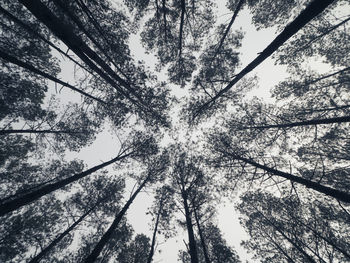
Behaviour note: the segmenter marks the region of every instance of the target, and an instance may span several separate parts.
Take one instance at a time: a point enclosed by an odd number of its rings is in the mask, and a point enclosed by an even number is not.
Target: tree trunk
[[[116,216],[113,222],[109,228],[106,232],[102,237],[94,249],[89,256],[85,259],[84,263],[93,263],[98,257],[102,250],[109,240],[123,217],[131,204],[134,200],[139,192],[141,191],[148,181],[149,179],[149,175],[142,183],[131,197],[127,202],[122,209]]]
[[[313,125],[326,124],[339,123],[350,122],[350,116],[343,116],[341,117],[337,117],[325,119],[316,119],[304,121],[296,122],[292,123],[278,124],[271,125],[257,126],[244,127],[242,128],[243,130],[250,129],[261,129],[280,128],[295,127]]]
[[[237,5],[230,22],[229,23],[225,31],[223,36],[222,37],[216,50],[215,54],[214,54],[212,59],[216,59],[215,58],[218,54],[232,26],[245,0],[240,0],[238,4]]]
[[[147,263],[151,263],[154,253],[156,238],[157,231],[160,218],[161,213],[163,208],[163,198],[160,203],[159,209],[157,215],[156,221],[153,233],[151,247],[147,261]]]
[[[80,58],[93,70],[97,73],[130,101],[134,105],[139,107],[144,110],[148,109],[153,112],[142,100],[131,86],[124,80],[117,75],[102,58],[85,43],[80,37],[75,34],[70,26],[64,23],[57,17],[43,4],[39,0],[34,2],[29,0],[19,0],[37,19],[43,23],[60,39]],[[136,97],[136,99],[132,98],[121,86],[125,88],[131,94]]]
[[[41,76],[71,89],[74,91],[79,93],[89,98],[97,101],[103,104],[108,104],[102,100],[87,93],[81,90],[76,88],[68,83],[62,81],[53,76],[38,69],[33,66],[14,57],[0,50],[0,58],[1,58],[20,67],[21,67]]]
[[[166,13],[166,0],[162,0],[163,17],[164,23],[164,41],[166,45],[167,43],[167,28]]]
[[[298,15],[296,19],[287,25],[283,31],[262,51],[258,57],[257,57],[240,72],[234,78],[226,87],[221,90],[213,97],[202,105],[195,113],[194,117],[199,115],[220,97],[229,90],[240,80],[247,74],[263,62],[267,58],[272,54],[281,46],[291,37],[300,30],[304,26],[315,17],[325,10],[335,0],[314,0]]]
[[[80,134],[84,133],[83,131],[65,130],[23,130],[10,129],[6,130],[0,130],[0,135],[11,134],[17,134],[19,133],[24,134],[28,133],[45,134],[45,133],[52,134]]]
[[[186,12],[185,7],[186,9],[185,4],[185,0],[181,0],[181,15],[180,20],[179,37],[179,48],[178,57],[181,58],[182,51],[182,47],[183,31],[184,22],[185,10]]]
[[[225,153],[229,155],[235,159],[240,160],[251,165],[255,167],[263,170],[269,173],[289,180],[303,185],[308,188],[312,189],[324,194],[335,198],[341,201],[348,203],[350,203],[350,194],[349,194],[345,192],[334,189],[330,187],[324,186],[318,183],[287,173],[262,165],[252,160],[233,154],[227,152]]]
[[[19,209],[19,208],[32,202],[47,194],[51,193],[63,187],[84,177],[117,161],[124,159],[132,154],[134,152],[130,152],[130,153],[122,155],[123,156],[118,156],[111,160],[96,166],[85,171],[72,176],[52,184],[48,184],[39,189],[32,192],[26,194],[13,200],[6,202],[0,205],[0,216],[3,216],[15,210]]]
[[[290,238],[286,235],[285,234],[281,229],[272,222],[262,213],[257,209],[257,211],[272,227],[279,233],[291,244],[306,258],[309,260],[307,261],[314,263],[318,263],[308,254],[297,244]]]
[[[207,247],[205,243],[205,241],[200,224],[196,208],[194,208],[194,213],[197,226],[199,235],[200,236],[201,244],[203,249],[203,253],[205,258],[205,262],[208,263],[210,263],[210,259],[208,254]]]
[[[191,217],[191,213],[189,208],[188,206],[188,202],[186,193],[182,193],[182,196],[184,205],[186,220],[186,224],[188,232],[189,242],[189,250],[191,259],[191,263],[199,263],[195,240],[194,234]]]
[[[99,202],[96,204],[85,213],[75,222],[67,229],[54,240],[44,249],[36,256],[28,263],[38,263],[54,246],[58,243],[68,234],[88,215],[96,208]]]

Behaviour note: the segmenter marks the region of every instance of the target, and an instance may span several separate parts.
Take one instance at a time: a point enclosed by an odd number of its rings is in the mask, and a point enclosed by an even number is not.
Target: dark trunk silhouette
[[[23,130],[10,129],[6,130],[0,130],[0,135],[11,134],[17,134],[19,133],[24,134],[28,133],[45,134],[45,133],[52,134],[80,134],[84,133],[83,131],[65,130]]]
[[[220,41],[216,50],[215,54],[213,55],[213,59],[217,56],[228,34],[239,12],[240,11],[245,0],[240,0],[236,7],[236,8],[230,21],[224,33],[224,34],[220,40]]]
[[[21,26],[23,28],[28,32],[33,35],[37,37],[46,43],[51,47],[58,51],[59,53],[66,57],[73,62],[91,74],[93,73],[76,60],[70,56],[65,52],[53,43],[45,38],[37,32],[32,29],[31,27],[21,20],[13,15],[5,9],[4,8],[0,6],[0,12],[7,16],[8,17],[14,22]]]
[[[164,23],[164,41],[166,45],[167,43],[167,28],[166,13],[166,0],[162,0],[163,17]]]
[[[261,129],[280,128],[284,128],[293,127],[304,126],[313,125],[326,124],[339,123],[350,122],[350,116],[341,116],[343,117],[339,117],[324,119],[316,119],[304,121],[296,122],[292,123],[278,124],[269,125],[257,126],[244,127],[241,129]]]
[[[179,48],[178,57],[181,58],[182,50],[183,33],[184,19],[186,8],[185,4],[185,0],[181,0],[181,14],[180,21],[179,38]]]
[[[205,243],[205,241],[200,224],[197,212],[197,208],[195,206],[194,210],[194,214],[198,231],[200,237],[201,243],[203,249],[203,253],[205,258],[205,261],[206,263],[210,263],[210,259],[208,254],[207,247]]]
[[[285,239],[297,249],[309,262],[316,263],[316,261],[308,254],[295,242],[284,233],[283,230],[282,230],[271,221],[262,213],[257,209],[256,211],[279,233],[283,236],[284,240]]]
[[[303,185],[306,187],[314,190],[324,194],[335,198],[341,201],[348,203],[350,203],[350,194],[334,189],[306,179],[284,172],[266,166],[258,163],[250,159],[245,158],[231,153],[225,152],[230,156],[235,159],[240,160],[251,165],[255,167],[263,170],[271,174],[290,180],[291,182],[295,182]]]
[[[149,180],[149,175],[142,183],[135,192],[130,198],[119,213],[116,216],[113,222],[109,228],[106,232],[102,237],[89,256],[85,259],[84,263],[93,263],[98,257],[104,247],[107,243],[111,237],[112,234],[118,226],[118,225],[130,206],[138,194],[143,188]]]
[[[157,216],[153,233],[151,247],[147,261],[147,263],[151,263],[154,253],[156,240],[156,236],[161,213],[163,208],[163,198],[160,203],[158,211]]]
[[[89,98],[97,101],[101,103],[106,104],[104,101],[85,92],[81,90],[76,88],[68,83],[64,82],[49,74],[44,72],[37,68],[10,55],[0,50],[0,58],[1,58],[14,64],[21,67],[26,69],[36,74],[43,76],[43,77],[69,88]]]
[[[32,202],[47,194],[51,193],[63,187],[84,177],[93,173],[98,170],[118,161],[124,159],[132,154],[132,152],[120,156],[119,155],[113,159],[89,169],[81,173],[76,174],[72,176],[54,183],[48,184],[39,189],[12,200],[6,202],[0,205],[0,216],[3,216],[15,210],[19,209],[19,208]]]
[[[19,0],[37,19],[43,23],[60,39],[81,59],[94,71],[98,74],[114,88],[128,99],[130,102],[144,111],[148,111],[153,112],[153,110],[148,107],[128,83],[117,75],[104,60],[83,41],[80,37],[75,34],[70,26],[64,23],[57,17],[43,4],[39,1]],[[135,98],[135,99],[130,95],[131,93]],[[125,91],[122,87],[126,89]]]
[[[81,222],[83,221],[85,217],[89,215],[97,206],[100,202],[99,202],[96,204],[85,213],[76,221],[68,228],[55,239],[44,249],[36,256],[30,261],[27,263],[36,263],[40,261],[54,246],[58,243],[68,234]]]
[[[182,195],[185,212],[186,219],[186,223],[189,240],[189,250],[191,259],[191,263],[198,263],[198,256],[197,251],[194,234],[192,222],[190,209],[188,205],[188,201],[187,194],[184,192],[182,192]]]
[[[200,114],[220,97],[229,90],[240,80],[247,74],[263,62],[267,58],[272,54],[281,46],[291,37],[296,33],[304,26],[315,17],[325,10],[335,0],[314,0],[299,14],[295,20],[288,24],[285,28],[255,59],[236,75],[226,87],[221,90],[213,97],[202,105],[200,107],[195,113],[195,117]]]

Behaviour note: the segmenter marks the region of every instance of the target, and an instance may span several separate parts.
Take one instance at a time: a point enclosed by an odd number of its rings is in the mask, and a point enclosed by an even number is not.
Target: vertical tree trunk
[[[51,184],[48,184],[39,189],[32,192],[26,194],[13,200],[6,202],[0,205],[0,216],[3,216],[15,210],[36,200],[45,195],[53,192],[63,187],[84,177],[117,161],[124,159],[132,154],[134,152],[130,152],[130,153],[122,155],[123,156],[118,156],[111,160],[91,168],[83,172],[79,173],[67,178]]]
[[[96,204],[85,213],[75,222],[67,229],[57,237],[44,249],[36,256],[28,263],[38,263],[54,246],[58,243],[68,234],[88,215],[95,209],[100,202],[99,202]]]
[[[341,116],[343,117],[338,117],[323,119],[317,119],[302,121],[298,122],[281,124],[268,125],[258,126],[244,127],[241,129],[263,129],[278,128],[282,128],[295,127],[313,125],[327,124],[338,123],[350,122],[350,116]]]
[[[181,0],[181,13],[180,20],[179,37],[179,48],[178,57],[181,58],[182,50],[183,33],[184,22],[184,18],[186,9],[185,4],[185,0]]]
[[[229,32],[239,12],[240,11],[243,4],[245,0],[240,0],[238,4],[237,5],[230,22],[229,23],[224,33],[224,34],[221,39],[217,48],[215,54],[214,54],[212,59],[216,59],[215,58],[218,54]]]
[[[194,213],[197,226],[200,237],[201,243],[202,246],[205,259],[205,261],[206,263],[210,263],[210,259],[208,253],[206,243],[205,245],[205,240],[203,235],[202,230],[200,226],[199,218],[198,217],[197,210],[198,209],[194,208]]]
[[[213,97],[202,105],[196,112],[194,117],[200,114],[212,104],[220,97],[229,90],[240,80],[247,74],[254,69],[259,65],[267,58],[272,54],[281,46],[291,37],[295,34],[302,28],[310,21],[315,17],[324,11],[335,0],[314,0],[298,15],[296,19],[287,25],[283,31],[262,51],[258,57],[257,57],[249,64],[236,75],[226,87],[221,90]]]
[[[186,223],[189,240],[189,249],[190,251],[191,263],[199,263],[198,258],[197,250],[195,240],[192,222],[191,217],[191,213],[188,205],[188,201],[186,193],[182,193],[183,202],[184,206],[186,219]]]
[[[84,263],[93,263],[98,257],[102,250],[109,240],[123,217],[134,200],[140,191],[141,191],[148,181],[150,177],[148,176],[142,183],[135,192],[130,198],[119,213],[115,216],[115,218],[113,222],[106,232],[102,237],[89,256],[85,259]]]
[[[263,170],[271,174],[290,180],[291,182],[295,182],[303,185],[308,188],[312,189],[324,194],[335,198],[341,201],[348,203],[350,203],[350,194],[346,193],[347,192],[340,191],[330,187],[325,186],[315,182],[287,173],[262,165],[254,161],[234,154],[226,152],[229,155],[235,159],[240,160],[249,164],[255,167]]]
[[[11,63],[28,70],[32,72],[50,80],[68,88],[72,89],[72,90],[81,94],[91,99],[99,102],[103,104],[107,103],[103,101],[102,100],[87,93],[71,85],[70,84],[58,79],[55,77],[49,74],[44,72],[37,68],[10,55],[0,50],[0,58],[1,58]]]
[[[156,236],[161,213],[163,208],[163,198],[160,203],[158,211],[157,216],[153,233],[151,247],[147,261],[147,263],[151,263],[154,253],[156,240]]]

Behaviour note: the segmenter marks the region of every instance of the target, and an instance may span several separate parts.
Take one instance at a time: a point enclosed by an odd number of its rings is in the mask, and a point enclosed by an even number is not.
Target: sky
[[[233,30],[242,28],[245,33],[240,51],[241,67],[243,67],[256,57],[258,52],[260,52],[272,41],[276,33],[274,28],[264,29],[257,31],[251,23],[251,14],[245,9],[241,10],[233,26]],[[91,146],[83,148],[80,152],[76,153],[71,152],[67,153],[67,159],[72,159],[77,158],[85,161],[88,167],[92,167],[115,157],[119,150],[120,144],[117,136],[111,133],[107,122],[103,129]],[[218,214],[217,221],[224,237],[229,245],[234,247],[243,262],[252,258],[240,245],[241,240],[248,237],[239,223],[238,216],[233,207],[233,203],[227,200],[218,207]],[[270,58],[265,60],[259,67],[249,74],[249,76],[257,75],[259,79],[259,86],[251,91],[247,97],[257,96],[263,98],[267,101],[271,100],[269,90],[282,79],[287,75],[283,66],[274,65],[274,60]],[[151,238],[152,234],[151,216],[146,214],[148,207],[151,206],[153,199],[152,195],[146,192],[141,192],[137,197],[127,213],[128,222],[133,226],[135,233],[143,233],[147,235]],[[158,241],[157,251],[154,257],[154,263],[173,263],[178,262],[178,253],[179,249],[185,250],[183,239],[187,242],[187,234],[185,230],[179,230],[178,235],[163,243],[162,237]],[[140,60],[144,60],[151,69],[154,69],[156,59],[154,55],[146,53],[140,42],[140,36],[137,34],[130,37],[130,46],[131,52],[135,59]],[[232,14],[225,6],[225,1],[217,1],[218,7],[218,22],[224,22],[228,23]],[[64,61],[61,68],[60,78],[73,83],[73,75],[74,69],[70,63]],[[58,96],[64,101],[80,101],[80,95],[72,93],[63,89]],[[172,87],[172,94],[181,99],[188,94],[186,90],[178,87]],[[127,180],[125,198],[124,203],[129,196],[134,184],[134,180]],[[164,70],[157,75],[160,80],[167,80]],[[118,167],[115,166],[107,169],[112,173]],[[167,138],[163,144],[167,143]],[[174,119],[178,116],[172,116]],[[157,252],[161,249],[161,253]]]

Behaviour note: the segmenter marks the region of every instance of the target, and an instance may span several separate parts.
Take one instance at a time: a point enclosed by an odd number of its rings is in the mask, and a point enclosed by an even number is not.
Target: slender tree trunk
[[[142,183],[131,197],[127,202],[122,209],[116,216],[113,222],[109,228],[106,232],[102,237],[89,256],[85,259],[84,263],[93,263],[98,257],[102,250],[109,240],[123,217],[130,206],[138,194],[143,188],[145,186],[149,179],[149,177],[147,177]]]
[[[280,128],[295,127],[313,125],[326,124],[339,123],[350,122],[350,116],[341,116],[343,117],[339,117],[324,119],[316,119],[304,121],[296,122],[292,123],[278,124],[271,125],[257,126],[244,127],[242,128],[243,130],[250,129],[261,129]]]
[[[157,216],[153,233],[151,247],[147,261],[147,263],[151,263],[154,254],[156,238],[157,231],[161,213],[163,208],[163,198],[160,203],[158,211]]]
[[[98,170],[103,168],[111,164],[126,158],[126,157],[130,156],[133,152],[128,153],[121,156],[118,156],[111,160],[91,168],[83,172],[74,175],[65,179],[59,181],[55,183],[48,184],[39,189],[29,193],[23,195],[17,198],[6,202],[0,205],[0,216],[3,216],[15,210],[19,209],[19,208],[32,202],[47,194],[51,193],[63,187],[84,177],[93,173]]]
[[[229,90],[240,80],[247,74],[263,62],[267,58],[272,54],[281,46],[291,37],[300,30],[304,26],[315,17],[324,11],[335,0],[313,0],[297,17],[295,20],[288,24],[282,32],[260,53],[260,55],[256,58],[235,76],[235,77],[226,87],[219,91],[216,95],[206,102],[199,107],[195,113],[194,118],[196,117],[204,111],[220,97]]]
[[[184,205],[186,220],[186,224],[188,232],[189,242],[189,250],[191,259],[191,263],[199,263],[198,258],[197,250],[195,240],[192,222],[191,217],[191,213],[188,205],[188,201],[186,193],[182,193],[182,196]]]
[[[19,0],[37,19],[43,23],[60,39],[79,57],[93,70],[97,73],[130,101],[131,103],[144,109],[148,109],[148,108],[132,87],[124,80],[118,76],[100,56],[94,51],[79,37],[75,34],[70,26],[64,23],[57,17],[43,4],[39,0],[34,2],[30,0]],[[133,98],[120,87],[122,86],[130,93],[138,99]],[[114,82],[115,79],[120,85]],[[101,67],[100,69],[97,65]]]
[[[85,92],[81,90],[76,88],[68,83],[64,82],[49,74],[44,72],[37,68],[10,55],[0,50],[0,58],[1,58],[9,62],[26,69],[32,72],[50,80],[69,88],[74,91],[79,93],[89,98],[99,102],[103,104],[107,104],[104,101]]]
[[[162,0],[163,17],[164,23],[164,39],[166,45],[167,42],[167,28],[166,13],[166,0]]]
[[[33,35],[40,39],[56,50],[61,54],[66,57],[73,62],[83,69],[92,74],[90,70],[89,70],[76,60],[70,56],[65,52],[50,41],[45,38],[37,32],[34,30],[28,25],[27,24],[16,17],[9,12],[7,10],[0,6],[0,12],[9,17],[12,21],[16,23],[23,28],[28,32]]]
[[[45,248],[36,256],[28,263],[38,263],[54,246],[58,243],[75,228],[79,223],[83,221],[86,216],[87,216],[97,207],[98,203],[97,203],[85,213],[76,221],[68,228],[55,239]]]
[[[182,50],[183,33],[184,19],[186,8],[185,4],[185,0],[181,0],[181,15],[180,20],[179,37],[179,48],[178,57],[181,58]]]
[[[264,234],[269,238],[270,242],[271,242],[275,245],[277,249],[281,251],[284,256],[289,260],[289,262],[295,263],[295,262],[287,253],[276,241],[274,241],[272,237],[266,233]]]
[[[301,218],[297,218],[292,215],[290,215],[294,218],[292,219],[295,220],[308,229],[315,235],[323,240],[331,246],[340,252],[350,260],[350,254],[343,249],[341,248],[336,244],[332,241],[325,237],[319,233],[314,229],[307,224],[303,222],[303,221],[299,219]]]
[[[196,208],[194,208],[194,213],[197,226],[201,242],[202,247],[203,249],[203,253],[205,258],[205,262],[208,263],[210,263],[210,259],[208,254],[207,247],[205,243],[205,241],[200,224]]]
[[[274,169],[258,163],[250,159],[245,158],[231,153],[225,152],[225,153],[229,155],[233,158],[239,160],[240,160],[251,165],[255,167],[263,170],[271,174],[290,180],[291,182],[295,182],[303,185],[306,187],[314,190],[324,194],[335,198],[341,201],[348,203],[350,203],[350,194],[346,193],[347,192],[340,191],[330,187],[324,186],[320,184],[291,174]]]
[[[65,130],[21,130],[13,129],[9,129],[7,130],[0,130],[0,135],[11,134],[17,134],[19,133],[24,134],[28,133],[45,134],[80,134],[84,133],[83,131]]]
[[[290,238],[277,226],[271,221],[262,213],[257,209],[256,209],[259,214],[273,227],[276,231],[282,235],[284,239],[285,239],[297,249],[304,257],[308,259],[308,261],[314,263],[318,263],[308,254],[296,243]]]
[[[215,58],[218,54],[229,32],[239,12],[240,11],[243,4],[245,0],[240,0],[236,7],[236,8],[230,21],[225,31],[223,36],[222,37],[216,50],[215,54],[214,54],[212,59],[216,59]]]

